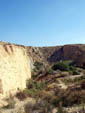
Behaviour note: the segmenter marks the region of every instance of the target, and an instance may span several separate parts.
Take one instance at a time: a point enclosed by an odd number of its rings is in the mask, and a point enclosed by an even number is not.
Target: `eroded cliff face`
[[[85,45],[67,45],[63,46],[47,47],[33,47],[18,45],[8,43],[0,42],[0,95],[4,95],[4,96],[8,95],[12,93],[16,93],[19,89],[22,90],[25,88],[26,88],[26,81],[31,78],[31,70],[32,72],[34,62],[39,61],[37,62],[42,62],[47,68],[47,66],[57,62],[57,61],[64,60],[74,60],[78,66],[82,67],[84,66],[85,68]]]
[[[7,96],[5,95],[9,95],[13,93],[16,93],[19,89],[22,90],[25,88],[26,88],[26,83],[27,79],[31,78],[30,62],[30,59],[26,52],[26,51],[25,47],[18,46],[16,45],[3,43],[3,45],[1,42],[0,47],[0,95]]]
[[[58,61],[71,60],[75,61],[77,66],[81,67],[85,67],[85,45],[83,44],[76,44],[72,45],[66,45],[62,46],[48,47],[27,47],[27,54],[28,52],[31,57],[33,62],[38,61],[38,62],[42,62],[43,64],[47,66],[48,65],[50,65],[56,63]]]

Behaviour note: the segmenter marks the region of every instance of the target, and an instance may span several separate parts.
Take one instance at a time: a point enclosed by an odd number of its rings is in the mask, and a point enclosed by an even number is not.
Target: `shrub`
[[[47,68],[46,73],[47,74],[53,74],[53,72],[54,72],[52,68]]]
[[[72,106],[76,104],[78,105],[84,103],[85,103],[85,90],[81,90],[77,89],[79,90],[74,89],[73,91],[71,88],[69,92],[67,89],[66,93],[62,96],[63,107],[64,106],[68,107],[66,106]]]
[[[35,88],[36,82],[34,80],[30,79],[31,80],[27,80],[27,88],[30,89]]]
[[[62,100],[63,94],[66,92],[64,90],[60,89],[58,89],[55,93],[56,98],[54,98],[52,102],[55,107],[58,107],[61,102],[62,104]]]
[[[70,66],[70,70],[71,70],[73,75],[79,75],[80,74],[76,67],[72,66]]]
[[[76,70],[71,73],[74,75],[79,75],[80,73]]]
[[[26,93],[20,91],[20,92],[17,93],[16,96],[20,101],[22,101],[27,98],[27,97]]]
[[[69,71],[69,65],[63,62],[58,62],[52,66],[53,71],[54,70],[58,70],[58,69],[62,71]]]
[[[27,90],[26,88],[25,93],[29,96],[35,97],[33,96],[35,96],[42,90],[46,87],[46,83],[44,82],[37,82],[34,80],[28,80],[27,83]]]
[[[27,96],[32,97],[36,97],[38,95],[39,91],[40,90],[37,90],[33,88],[34,89],[25,89],[24,92]]]
[[[42,71],[44,67],[43,68],[43,63],[39,62],[36,61],[34,64],[34,69],[32,71],[32,78],[35,79],[39,76]]]
[[[69,61],[65,61],[61,62],[58,62],[52,66],[53,71],[54,70],[58,70],[58,69],[62,71],[67,71],[73,74],[74,75],[79,75],[80,73],[77,69],[77,68],[71,65],[70,66],[70,61],[68,62]]]
[[[34,79],[35,80],[38,76],[38,74],[32,74],[32,79]]]
[[[79,75],[80,73],[77,69],[76,67],[72,66],[70,66],[70,71],[72,71],[72,74],[75,75]]]
[[[38,70],[40,70],[42,68],[43,64],[44,63],[38,62],[36,61],[34,64],[35,68]]]
[[[72,65],[74,61],[70,60],[65,60],[67,61],[62,61],[65,63],[70,66]]]
[[[66,107],[70,106],[77,105],[84,103],[85,103],[85,90],[80,88],[81,87],[77,87],[76,86],[72,87],[69,87],[69,88],[65,90],[61,90],[59,93],[59,90],[56,94],[56,98],[54,100],[53,98],[52,104],[56,107],[58,107],[61,102],[62,104],[62,106]]]
[[[46,85],[45,82],[37,82],[34,80],[31,79],[27,81],[27,88],[30,89],[34,89],[32,88],[40,90],[44,88],[45,88]]]
[[[59,62],[53,65],[52,68],[53,70],[57,70],[58,69],[62,71],[67,71],[71,73],[71,71],[73,75],[79,75],[80,74],[76,67],[72,66],[70,66],[68,62],[64,61],[66,62]]]
[[[36,89],[41,90],[45,88],[46,86],[45,82],[38,82],[36,85]]]

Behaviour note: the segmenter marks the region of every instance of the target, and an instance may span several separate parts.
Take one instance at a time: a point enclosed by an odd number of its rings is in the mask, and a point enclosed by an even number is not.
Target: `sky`
[[[85,0],[0,0],[0,41],[4,41],[13,43],[26,45],[31,46],[52,46],[68,44],[85,44]]]

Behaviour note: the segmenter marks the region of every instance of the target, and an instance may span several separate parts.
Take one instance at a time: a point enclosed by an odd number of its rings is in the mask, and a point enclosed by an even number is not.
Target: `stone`
[[[6,96],[12,94],[13,92],[13,94],[17,92],[19,90],[24,90],[22,89],[26,88],[26,83],[27,79],[30,79],[31,78],[30,63],[30,59],[26,52],[26,49],[24,47],[18,46],[11,44],[0,44],[0,95]]]

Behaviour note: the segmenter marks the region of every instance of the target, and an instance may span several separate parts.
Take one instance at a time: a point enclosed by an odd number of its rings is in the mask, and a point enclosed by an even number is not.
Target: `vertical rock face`
[[[46,67],[55,63],[58,61],[61,61],[70,60],[74,61],[76,66],[82,67],[85,68],[85,44],[74,44],[70,45],[59,46],[49,47],[27,47],[27,52],[31,57],[32,60],[31,64],[33,64],[32,62],[38,61],[38,62],[42,62],[44,65]],[[30,66],[33,67],[33,65]]]
[[[15,92],[20,89],[20,90],[24,90],[22,89],[26,88],[26,83],[27,79],[31,78],[30,65],[30,60],[28,55],[27,55],[25,47],[18,46],[9,44],[0,44],[0,95],[4,95],[5,96]]]
[[[78,58],[82,53],[82,51],[78,46],[74,45],[66,45],[64,46],[63,47],[63,55],[64,59],[70,59],[74,60]]]
[[[78,66],[84,68],[85,70],[85,52],[84,52],[75,60],[77,61],[75,61]]]
[[[31,70],[33,70],[34,66],[34,62],[39,61],[37,62],[42,62],[44,65],[46,67],[55,63],[58,61],[63,60],[72,60],[76,62],[77,66],[84,67],[85,69],[85,45],[67,45],[63,46],[47,47],[35,47],[21,46],[7,43],[1,42],[0,43],[0,95],[4,95],[5,96],[14,93],[16,93],[18,89],[23,90],[25,87],[26,89],[26,81],[31,78]]]

